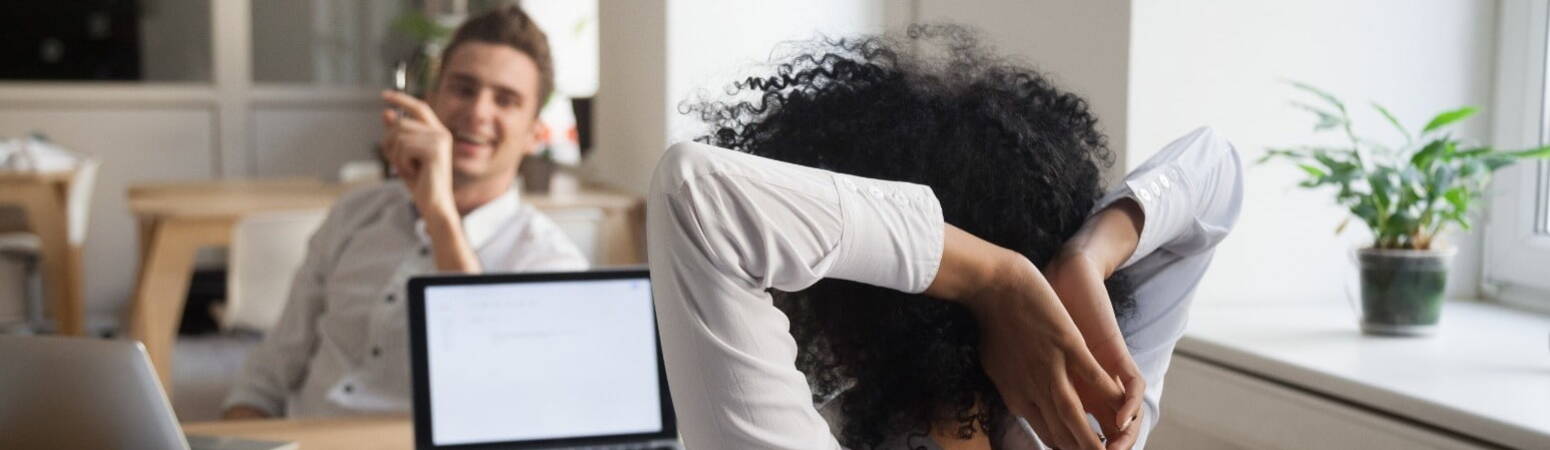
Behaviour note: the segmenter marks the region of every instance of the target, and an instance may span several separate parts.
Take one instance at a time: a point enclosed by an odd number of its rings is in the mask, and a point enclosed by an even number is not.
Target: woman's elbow
[[[668,194],[682,187],[693,180],[696,174],[702,174],[710,170],[712,163],[712,157],[710,152],[718,150],[714,147],[693,142],[679,142],[669,146],[662,154],[653,173],[650,191],[652,197]]]

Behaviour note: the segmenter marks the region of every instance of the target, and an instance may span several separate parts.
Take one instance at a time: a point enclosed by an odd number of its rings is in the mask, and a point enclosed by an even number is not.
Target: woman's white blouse
[[[844,279],[914,293],[924,291],[934,279],[942,255],[944,226],[940,204],[927,186],[864,178],[791,164],[700,144],[680,143],[669,148],[656,169],[648,201],[648,249],[665,362],[682,437],[688,448],[839,448],[834,435],[814,405],[806,378],[794,365],[798,350],[785,315],[773,306],[768,289],[799,291],[824,278]],[[1209,262],[1214,246],[1225,237],[1241,209],[1241,162],[1230,144],[1204,127],[1174,141],[1125,178],[1124,183],[1104,198],[1093,212],[1123,197],[1137,200],[1146,218],[1136,251],[1121,268],[1136,286],[1137,310],[1121,326],[1131,353],[1147,382],[1144,429],[1137,447],[1141,448],[1158,417],[1163,378],[1173,349],[1184,329],[1190,298]],[[997,444],[1005,448],[1041,448],[1031,429],[1021,419],[1004,425]]]

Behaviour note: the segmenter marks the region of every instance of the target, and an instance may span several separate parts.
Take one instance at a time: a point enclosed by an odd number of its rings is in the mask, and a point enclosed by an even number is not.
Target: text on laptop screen
[[[613,279],[442,286],[428,287],[425,292],[425,321],[432,437],[436,445],[570,438],[657,432],[664,426],[660,406],[655,325],[648,279]]]

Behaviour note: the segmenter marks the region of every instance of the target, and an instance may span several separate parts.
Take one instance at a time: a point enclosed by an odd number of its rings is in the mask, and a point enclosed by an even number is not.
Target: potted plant
[[[1294,164],[1306,174],[1300,188],[1333,190],[1336,202],[1352,213],[1335,231],[1340,233],[1352,219],[1359,219],[1375,236],[1370,246],[1356,250],[1360,273],[1362,305],[1361,327],[1364,333],[1387,335],[1427,335],[1435,330],[1445,292],[1448,267],[1456,250],[1437,238],[1453,224],[1467,230],[1471,225],[1470,217],[1489,184],[1491,173],[1525,159],[1550,158],[1550,146],[1516,151],[1500,151],[1457,138],[1450,130],[1461,121],[1477,113],[1474,107],[1464,107],[1439,113],[1414,134],[1383,106],[1373,103],[1375,109],[1404,137],[1403,144],[1391,146],[1354,134],[1347,106],[1334,96],[1304,83],[1291,84],[1316,99],[1316,104],[1296,101],[1292,104],[1317,116],[1314,132],[1340,132],[1343,143],[1331,146],[1301,146],[1269,149],[1259,164],[1275,158]]]

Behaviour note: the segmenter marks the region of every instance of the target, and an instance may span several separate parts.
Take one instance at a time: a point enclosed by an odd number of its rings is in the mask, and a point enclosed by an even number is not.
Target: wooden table
[[[40,172],[0,171],[0,204],[20,206],[26,216],[28,231],[38,236],[41,244],[41,271],[45,285],[45,294],[61,333],[71,335],[84,335],[84,308],[81,284],[83,279],[81,246],[69,243],[68,195],[74,171]]]
[[[171,358],[193,268],[195,253],[200,247],[229,245],[234,227],[243,216],[258,212],[326,208],[345,190],[345,186],[304,179],[278,180],[226,180],[174,183],[143,184],[130,187],[128,193],[129,208],[139,221],[141,254],[138,284],[132,306],[130,335],[144,344],[164,386],[171,387]]]
[[[186,434],[221,436],[228,436],[269,441],[298,442],[301,450],[366,449],[395,450],[414,448],[412,420],[406,417],[370,417],[368,418],[308,419],[299,420],[279,419],[201,422],[183,424],[183,429]]]

